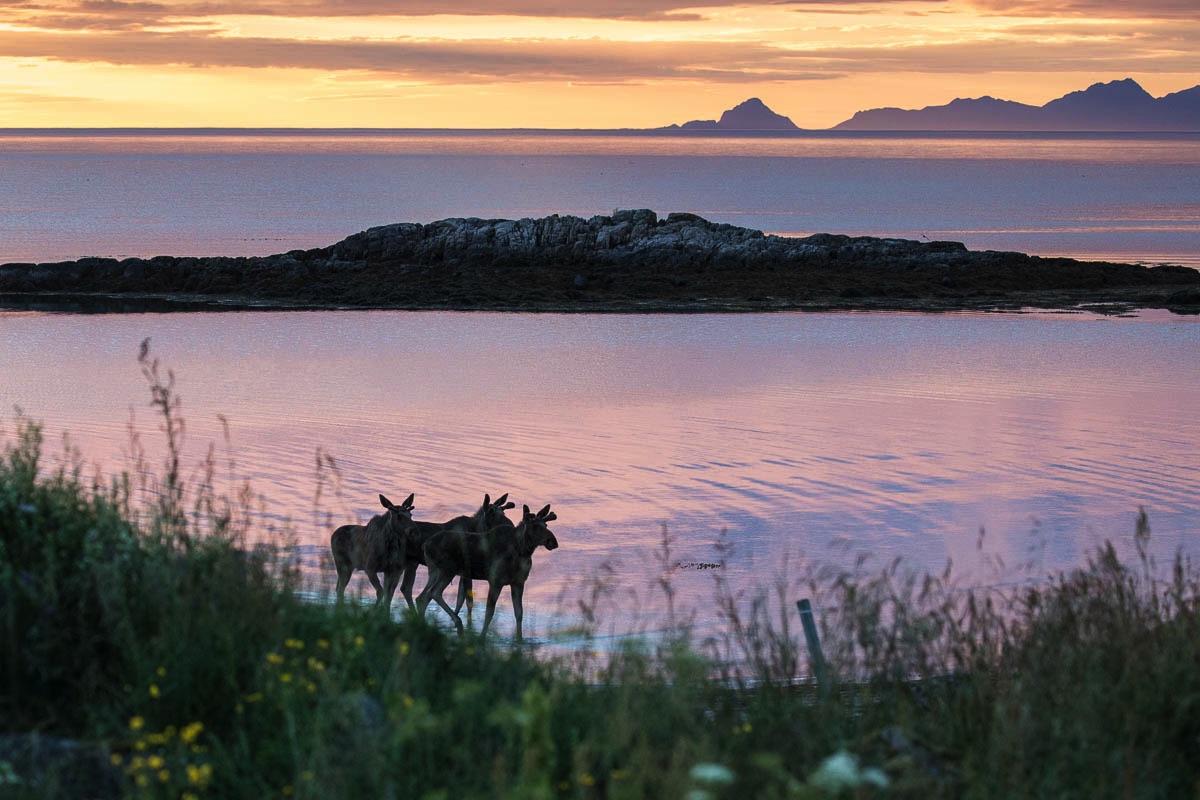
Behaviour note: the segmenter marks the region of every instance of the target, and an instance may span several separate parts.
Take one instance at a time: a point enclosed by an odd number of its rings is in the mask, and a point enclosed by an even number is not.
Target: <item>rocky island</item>
[[[822,234],[790,238],[710,221],[689,213],[658,214],[644,208],[585,218],[562,215],[517,220],[458,218],[424,224],[400,223],[371,228],[330,246],[261,257],[218,257],[90,258],[58,263],[0,265],[0,306],[29,308],[77,305],[94,309],[143,307],[188,308],[357,308],[604,312],[651,311],[679,312],[856,309],[956,310],[1071,307],[1083,304],[1163,308],[1200,314],[1200,271],[1180,266],[1146,266],[1031,256],[1017,252],[971,251],[960,243]]]

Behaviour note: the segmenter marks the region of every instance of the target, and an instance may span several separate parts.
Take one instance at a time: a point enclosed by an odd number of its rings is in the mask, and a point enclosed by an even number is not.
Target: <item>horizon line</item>
[[[211,125],[206,126],[0,126],[0,135],[40,133],[47,134],[67,134],[85,132],[108,134],[170,134],[199,135],[221,133],[289,134],[316,134],[327,133],[350,134],[408,133],[427,134],[447,133],[458,134],[545,134],[676,135],[692,137],[789,137],[822,134],[841,136],[870,136],[884,134],[912,136],[927,135],[1087,135],[1177,135],[1200,134],[1200,129],[1080,129],[1076,128],[1032,129],[1003,128],[991,129],[938,128],[916,129],[840,129],[835,126],[827,128],[765,129],[716,129],[708,128],[686,129],[679,126],[667,126],[648,128],[624,128],[471,127],[384,127],[380,126],[328,127],[272,126],[268,127]]]

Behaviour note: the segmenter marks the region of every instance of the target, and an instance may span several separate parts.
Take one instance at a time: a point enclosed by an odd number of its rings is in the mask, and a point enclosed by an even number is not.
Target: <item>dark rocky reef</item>
[[[629,210],[587,219],[571,216],[513,220],[449,219],[427,224],[401,223],[372,228],[327,247],[259,257],[84,258],[74,262],[0,265],[0,305],[83,303],[90,297],[109,303],[153,298],[193,309],[198,302],[235,307],[345,307],[559,311],[668,311],[886,308],[938,310],[971,308],[1064,307],[1087,302],[1200,311],[1200,271],[1183,267],[1087,262],[994,251],[968,251],[962,244],[822,234],[793,239],[706,220],[692,214],[671,214],[662,220],[651,210]]]

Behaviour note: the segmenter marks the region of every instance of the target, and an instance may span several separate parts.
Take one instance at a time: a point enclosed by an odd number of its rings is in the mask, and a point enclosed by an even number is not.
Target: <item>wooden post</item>
[[[820,692],[825,695],[830,689],[830,684],[828,666],[822,651],[814,615],[810,601],[806,599],[800,599],[797,603],[809,654],[809,660],[816,678]]]

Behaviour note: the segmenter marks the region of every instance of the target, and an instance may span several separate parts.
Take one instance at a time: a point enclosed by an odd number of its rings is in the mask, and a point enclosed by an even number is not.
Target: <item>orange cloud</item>
[[[825,0],[728,5],[719,0],[615,0],[605,5],[568,0],[308,0],[235,3],[225,0],[43,0],[0,6],[0,91],[6,92],[5,108],[18,109],[23,96],[40,125],[48,117],[33,112],[42,97],[110,104],[112,114],[149,113],[155,104],[191,104],[187,113],[219,125],[223,114],[239,118],[252,84],[257,103],[270,96],[280,113],[311,114],[321,98],[339,104],[324,124],[343,119],[355,102],[354,120],[395,119],[395,109],[373,112],[371,104],[403,103],[431,125],[468,92],[489,89],[493,103],[529,110],[576,103],[572,119],[583,126],[591,104],[596,126],[613,125],[616,112],[657,95],[657,124],[713,116],[740,100],[788,86],[803,94],[811,119],[784,104],[778,109],[806,127],[834,124],[862,109],[884,104],[917,107],[985,93],[1037,104],[1097,80],[1164,75],[1162,86],[1145,85],[1157,95],[1200,83],[1200,22],[1194,18],[1194,0],[1152,0],[1134,5],[1112,0]],[[104,71],[108,81],[79,81],[80,70]],[[205,89],[183,99],[178,90],[201,83]],[[19,113],[9,112],[0,123],[22,125]],[[343,91],[350,81],[363,81],[364,91]],[[432,99],[430,89],[460,94]],[[538,124],[532,120],[512,119],[504,124]]]
[[[1049,18],[1074,16],[1092,18],[1186,19],[1193,20],[1197,17],[1197,6],[1194,0],[1139,0],[1135,3],[1124,0],[971,0],[972,5],[987,12],[1015,16]]]

